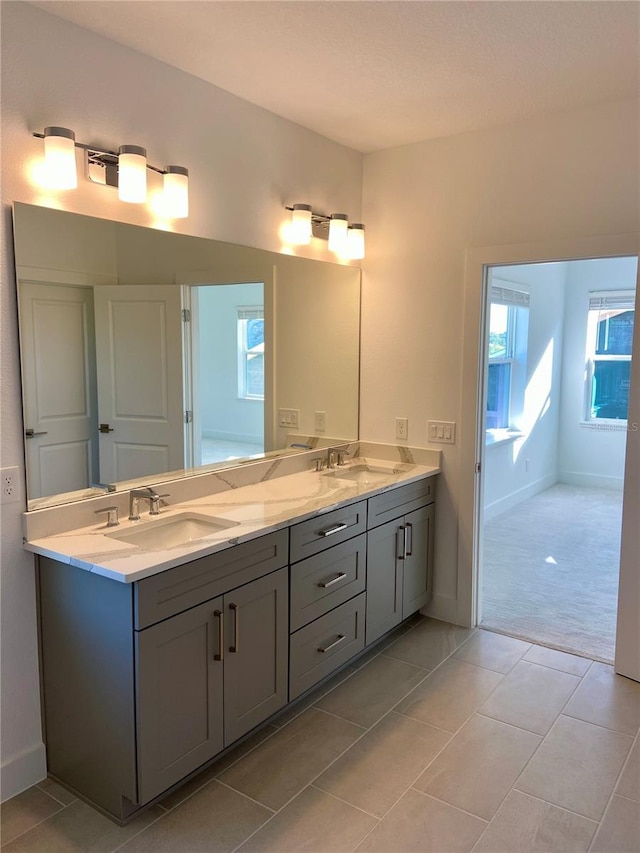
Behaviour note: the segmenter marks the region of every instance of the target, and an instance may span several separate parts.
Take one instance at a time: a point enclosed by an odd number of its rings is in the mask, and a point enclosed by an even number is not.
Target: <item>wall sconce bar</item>
[[[60,127],[46,127],[44,133],[33,132],[33,136],[45,140],[45,162],[51,178],[52,187],[58,189],[69,189],[77,187],[77,180],[74,148],[86,151],[86,176],[91,182],[118,188],[120,200],[136,203],[146,203],[146,169],[163,176],[163,191],[165,198],[166,215],[172,218],[183,218],[188,216],[188,171],[185,167],[173,165],[161,168],[146,162],[146,149],[133,145],[124,145],[115,151],[76,141],[73,131]]]
[[[328,249],[351,259],[361,259],[365,257],[364,240],[364,234],[365,226],[360,223],[349,225],[347,214],[341,213],[326,215],[313,212],[310,204],[295,204],[290,206],[286,204],[285,209],[292,212],[291,233],[291,242],[296,245],[304,245],[309,244],[312,236],[329,242]]]

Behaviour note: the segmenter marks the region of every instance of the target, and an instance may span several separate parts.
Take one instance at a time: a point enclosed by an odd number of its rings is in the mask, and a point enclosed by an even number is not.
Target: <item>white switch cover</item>
[[[396,418],[395,424],[396,428],[395,431],[395,435],[397,440],[408,440],[408,418]]]
[[[438,443],[446,443],[455,444],[456,422],[432,421],[428,421],[428,441]]]
[[[314,426],[315,432],[325,432],[326,428],[326,413],[322,411],[316,411],[314,414]]]
[[[298,428],[299,424],[299,410],[284,408],[279,408],[279,426],[286,428]]]

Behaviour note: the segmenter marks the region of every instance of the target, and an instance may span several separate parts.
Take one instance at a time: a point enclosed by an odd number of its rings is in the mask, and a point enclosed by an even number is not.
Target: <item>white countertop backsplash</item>
[[[145,511],[139,522],[128,522],[128,492],[114,493],[76,503],[24,513],[25,549],[122,582],[132,582],[265,534],[337,508],[342,505],[440,472],[440,451],[423,448],[355,442],[347,445],[352,455],[345,467],[331,476],[313,471],[314,459],[327,456],[315,450],[276,460],[262,460],[233,468],[173,481],[148,481],[158,492],[171,494],[158,517],[151,517]],[[186,511],[235,522],[235,526],[212,533],[201,539],[162,550],[148,550],[108,537],[105,533],[133,531],[141,525],[169,519]],[[342,480],[336,475],[358,462],[375,464],[376,460],[394,462],[394,473],[374,485]],[[95,516],[96,510],[118,505],[121,522],[118,528],[106,528],[106,515]]]

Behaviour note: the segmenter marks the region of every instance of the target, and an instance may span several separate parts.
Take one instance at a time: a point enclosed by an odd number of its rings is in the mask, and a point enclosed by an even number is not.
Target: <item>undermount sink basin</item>
[[[347,480],[361,484],[375,484],[384,481],[390,476],[397,472],[394,465],[385,466],[370,464],[356,464],[348,467],[336,469],[325,474],[322,476],[330,477],[342,480]]]
[[[147,550],[163,550],[197,541],[211,534],[236,526],[239,522],[190,513],[183,513],[166,519],[160,518],[137,525],[134,529],[130,529],[104,534],[109,537]]]

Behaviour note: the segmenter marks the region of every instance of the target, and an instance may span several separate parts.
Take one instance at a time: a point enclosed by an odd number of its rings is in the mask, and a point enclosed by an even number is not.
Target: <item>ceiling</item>
[[[68,0],[41,0],[36,6],[185,71],[327,137],[362,152],[494,126],[546,112],[554,112],[638,95],[640,72],[640,4],[634,0],[350,0]]]

